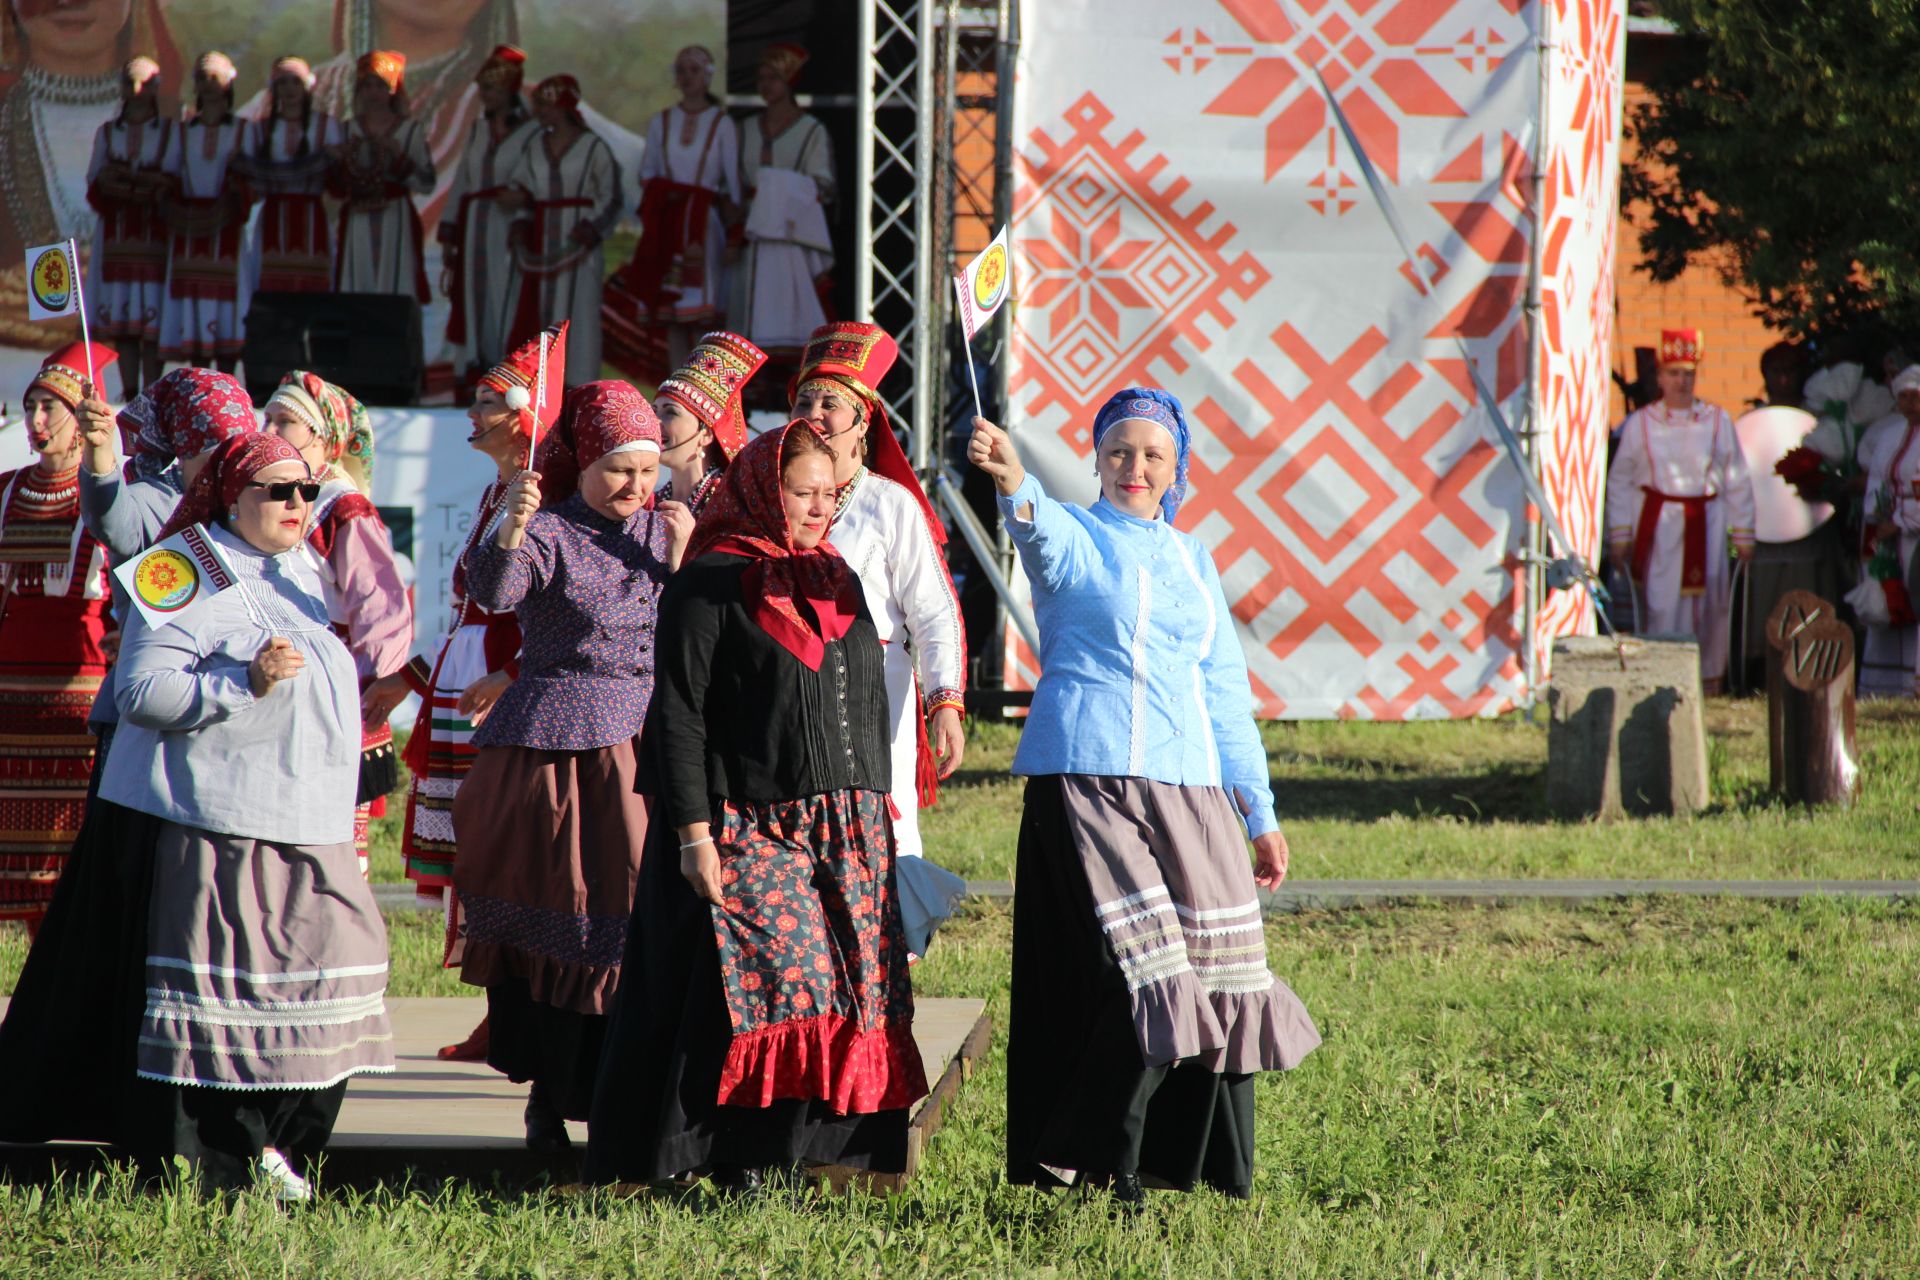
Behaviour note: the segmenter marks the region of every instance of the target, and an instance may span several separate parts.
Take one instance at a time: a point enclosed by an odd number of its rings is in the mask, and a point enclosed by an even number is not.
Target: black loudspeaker
[[[246,340],[243,352],[245,383],[256,404],[263,404],[289,369],[305,369],[341,386],[366,404],[403,406],[418,403],[424,375],[421,308],[412,296],[362,293],[268,292],[255,293],[246,320]]]

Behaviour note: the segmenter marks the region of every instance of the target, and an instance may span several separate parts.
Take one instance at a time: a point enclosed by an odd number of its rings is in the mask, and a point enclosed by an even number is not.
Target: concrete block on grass
[[[1570,818],[1692,813],[1707,805],[1708,784],[1698,647],[1689,637],[1626,637],[1624,672],[1614,641],[1601,637],[1564,637],[1554,641],[1549,702],[1548,804],[1554,816]]]

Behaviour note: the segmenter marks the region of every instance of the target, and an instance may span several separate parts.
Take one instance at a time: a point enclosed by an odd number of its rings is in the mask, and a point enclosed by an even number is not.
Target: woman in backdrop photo
[[[578,384],[597,379],[601,368],[601,297],[606,264],[602,243],[622,216],[622,184],[619,166],[609,145],[589,129],[581,112],[581,89],[574,77],[562,75],[542,80],[532,94],[532,110],[541,131],[508,179],[513,193],[502,202],[515,211],[513,266],[519,283],[514,335],[534,334],[545,325],[565,320],[569,327],[569,366]]]
[[[430,301],[425,271],[422,217],[414,199],[435,189],[435,170],[423,126],[411,117],[405,85],[406,58],[392,51],[372,51],[359,60],[354,86],[353,111],[345,141],[333,151],[328,191],[343,201],[334,282],[337,291],[413,296],[424,306]]]
[[[641,306],[641,320],[664,332],[666,362],[658,368],[635,369],[636,376],[649,383],[685,362],[695,333],[723,320],[726,228],[740,200],[738,136],[732,120],[710,89],[715,64],[708,50],[691,45],[676,54],[672,74],[681,99],[650,121],[639,176],[643,185],[638,214],[643,229],[632,259],[621,271],[622,285]]]
[[[750,439],[743,404],[744,389],[768,358],[753,344],[735,333],[716,331],[703,336],[682,365],[660,383],[654,405],[663,435],[661,465],[671,478],[662,493],[687,504],[696,516],[704,509],[726,467]]]
[[[853,573],[828,540],[835,502],[832,453],[811,426],[797,422],[749,443],[729,467],[661,601],[655,698],[642,783],[663,810],[642,870],[614,1020],[608,1029],[590,1128],[589,1179],[636,1183],[705,1174],[725,1193],[757,1194],[770,1171],[827,1163],[894,1173],[905,1168],[908,1109],[928,1088],[915,1040],[907,948],[895,892],[894,842],[888,801],[890,753],[881,643]]]
[[[166,224],[164,199],[177,183],[181,124],[162,115],[160,64],[142,55],[127,62],[121,74],[121,108],[114,118],[99,126],[87,175],[87,202],[98,217],[86,287],[93,334],[119,351],[123,397],[131,399],[161,374],[160,341],[170,235]]]
[[[1123,1206],[1138,1206],[1147,1186],[1188,1190],[1201,1183],[1240,1199],[1251,1195],[1254,1169],[1254,1073],[1294,1068],[1321,1040],[1301,1001],[1267,969],[1258,887],[1275,888],[1286,875],[1288,850],[1277,820],[1245,662],[1216,567],[1204,543],[1172,526],[1185,494],[1191,438],[1179,400],[1158,389],[1127,388],[1103,405],[1091,429],[1102,496],[1091,508],[1059,504],[1023,466],[1009,434],[977,417],[968,458],[995,482],[1002,516],[1033,588],[1042,673],[1012,769],[1028,778],[1018,852],[1008,1063],[1008,1178],[1018,1184],[1104,1188]]]
[[[260,1178],[279,1199],[309,1198],[308,1178],[330,1135],[350,1076],[393,1071],[394,1051],[385,1008],[387,945],[384,924],[352,846],[353,804],[359,769],[359,690],[352,657],[331,629],[322,580],[302,546],[318,486],[296,449],[283,438],[247,432],[219,445],[158,539],[196,526],[216,544],[235,583],[156,627],[137,612],[129,617],[116,680],[121,750],[109,757],[100,790],[103,798],[155,819],[143,852],[155,862],[147,926],[146,997],[135,1063],[163,1124],[156,1147],[139,1153],[149,1171],[170,1177],[182,1159],[207,1188],[243,1188]]]
[[[345,138],[342,122],[314,106],[314,73],[304,58],[283,54],[272,64],[265,113],[258,124],[253,148],[235,161],[248,184],[260,196],[260,207],[248,242],[243,273],[249,291],[325,293],[333,287],[333,247],[324,198],[331,157]]]
[[[321,486],[306,536],[321,565],[333,628],[352,654],[363,690],[406,665],[413,640],[413,607],[388,532],[371,499],[373,439],[367,410],[348,391],[305,370],[288,371],[263,410],[264,429],[293,443]],[[396,704],[376,699],[366,707],[354,835],[363,870],[367,869],[370,820],[385,815],[386,798],[398,782],[398,765],[388,718]]]
[[[796,105],[793,87],[809,57],[804,47],[783,42],[770,45],[761,53],[755,82],[767,109],[747,119],[741,129],[741,177],[748,208],[744,224],[745,244],[736,274],[731,318],[735,327],[767,351],[778,373],[787,376],[798,361],[811,334],[828,319],[822,298],[834,262],[827,213],[837,191],[832,144],[823,123]]]
[[[626,382],[590,382],[569,395],[560,421],[540,448],[538,469],[515,478],[496,532],[468,553],[468,587],[475,600],[492,611],[517,613],[524,637],[520,673],[473,737],[478,754],[454,804],[454,825],[463,847],[454,878],[468,927],[461,979],[487,991],[490,1065],[517,1082],[532,1082],[525,1114],[527,1146],[549,1154],[570,1145],[564,1120],[587,1120],[606,1020],[619,988],[629,915],[648,826],[647,804],[636,791],[636,746],[653,693],[656,602],[692,531],[692,516],[682,504],[652,501],[660,454],[659,424],[643,396]]]
[[[243,159],[256,150],[256,123],[233,115],[235,64],[223,53],[211,51],[200,56],[194,72],[195,111],[182,130],[174,156],[179,187],[166,212],[172,233],[160,336],[161,360],[215,366],[230,374],[236,369],[244,343],[244,326],[252,285],[243,268],[246,225],[254,198]]]
[[[547,332],[545,373],[541,368],[542,341],[528,341],[481,377],[467,415],[473,427],[467,443],[493,463],[497,475],[482,492],[450,578],[450,628],[396,673],[371,682],[362,699],[368,724],[384,718],[410,692],[420,696],[422,706],[404,755],[412,775],[403,840],[405,874],[422,896],[443,905],[446,917],[445,964],[459,963],[465,928],[454,883],[457,843],[451,810],[476,753],[472,736],[517,675],[522,636],[515,613],[487,610],[469,591],[467,561],[475,546],[493,534],[513,478],[528,467],[534,436],[552,426],[561,411],[567,327],[564,323]],[[483,1061],[487,1052],[485,1021],[465,1041],[442,1049],[443,1057]],[[545,405],[534,403],[544,384]]]

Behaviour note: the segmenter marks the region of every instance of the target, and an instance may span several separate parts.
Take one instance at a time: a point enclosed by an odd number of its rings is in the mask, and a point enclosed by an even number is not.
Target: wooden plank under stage
[[[359,1077],[350,1084],[327,1154],[323,1180],[330,1185],[362,1186],[383,1181],[462,1179],[508,1186],[577,1181],[577,1156],[585,1151],[585,1125],[569,1123],[575,1153],[547,1160],[524,1149],[522,1112],[527,1090],[479,1063],[442,1062],[435,1050],[464,1038],[485,1012],[484,998],[390,998],[388,1006],[396,1043],[397,1070],[391,1075]],[[879,1187],[896,1186],[912,1176],[923,1158],[925,1139],[940,1126],[945,1109],[987,1050],[992,1027],[981,999],[916,999],[915,1033],[933,1090],[915,1108],[909,1139],[909,1169],[903,1177],[872,1178]],[[56,1172],[77,1173],[103,1166],[103,1149],[85,1142],[0,1146],[0,1175],[16,1181],[39,1181]],[[848,1180],[838,1171],[829,1171],[837,1185]]]

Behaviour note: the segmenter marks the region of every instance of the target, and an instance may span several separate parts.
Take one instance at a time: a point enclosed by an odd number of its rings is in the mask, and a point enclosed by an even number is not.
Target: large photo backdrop
[[[429,233],[427,272],[435,293],[423,319],[428,363],[440,356],[446,317],[439,281],[439,248],[430,241],[462,146],[480,109],[472,75],[495,43],[515,43],[528,50],[528,83],[564,70],[582,82],[587,120],[613,147],[629,183],[629,209],[638,201],[633,186],[647,120],[675,99],[670,64],[678,48],[697,42],[724,59],[727,33],[725,0],[207,0],[0,0],[0,302],[0,398],[14,403],[44,351],[78,336],[77,326],[26,321],[22,248],[74,236],[89,254],[96,219],[84,196],[94,132],[119,109],[118,70],[131,55],[146,53],[160,60],[171,107],[190,98],[193,59],[210,48],[230,54],[240,72],[235,93],[243,114],[258,110],[272,60],[283,52],[304,56],[316,68],[318,106],[345,117],[354,61],[372,48],[395,48],[408,56],[407,85],[415,116],[427,120],[439,183],[420,208]],[[609,241],[611,253],[632,244]]]
[[[1191,493],[1180,522],[1213,547],[1241,632],[1263,716],[1405,719],[1497,714],[1526,699],[1525,506],[1519,477],[1498,447],[1455,345],[1463,337],[1511,423],[1523,422],[1538,394],[1542,472],[1579,553],[1594,556],[1604,446],[1623,25],[1621,0],[1221,0],[1173,9],[1152,0],[1055,0],[1028,6],[1016,100],[1015,241],[1019,260],[1010,413],[1026,457],[1056,494],[1092,499],[1089,427],[1097,405],[1124,384],[1161,384],[1188,404],[1196,433]],[[1328,109],[1311,69],[1319,69],[1386,182],[1433,287],[1423,296]],[[1591,626],[1590,610],[1554,594],[1541,603],[1532,643]],[[1035,656],[1015,639],[1008,664],[1016,684],[1037,678]],[[1537,252],[1543,314],[1530,326],[1525,306]]]

